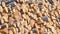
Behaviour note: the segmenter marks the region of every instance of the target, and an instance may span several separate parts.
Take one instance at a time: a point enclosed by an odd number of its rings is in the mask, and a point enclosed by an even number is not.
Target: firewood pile
[[[60,0],[4,0],[6,1],[0,0],[0,34],[60,34]]]

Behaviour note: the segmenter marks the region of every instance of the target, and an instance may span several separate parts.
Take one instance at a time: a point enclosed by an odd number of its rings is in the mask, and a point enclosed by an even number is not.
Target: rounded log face
[[[60,34],[60,0],[0,0],[0,34]]]

